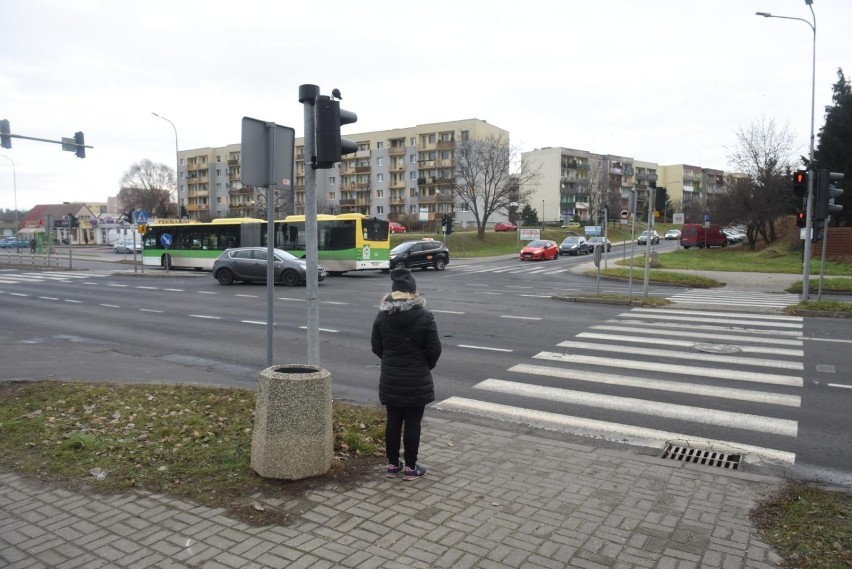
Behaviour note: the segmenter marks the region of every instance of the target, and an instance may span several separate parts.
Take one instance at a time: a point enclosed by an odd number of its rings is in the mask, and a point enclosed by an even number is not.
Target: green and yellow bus
[[[214,260],[227,248],[251,246],[267,246],[267,221],[250,218],[221,218],[209,222],[151,223],[143,238],[143,265],[201,270],[211,270]],[[357,214],[317,215],[318,235],[318,261],[332,274],[363,270],[387,270],[389,266],[390,234],[388,221]],[[301,215],[275,221],[275,247],[286,250],[298,257],[306,257],[305,217]]]

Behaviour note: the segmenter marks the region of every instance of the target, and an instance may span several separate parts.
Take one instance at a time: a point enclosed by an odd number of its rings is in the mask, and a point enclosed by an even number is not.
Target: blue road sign
[[[160,240],[163,247],[167,248],[171,247],[172,243],[172,237],[169,233],[165,233],[161,235]]]
[[[138,210],[134,212],[135,221],[136,224],[148,224],[148,210]]]
[[[710,215],[705,213],[703,219],[705,223],[709,223],[710,221]]]

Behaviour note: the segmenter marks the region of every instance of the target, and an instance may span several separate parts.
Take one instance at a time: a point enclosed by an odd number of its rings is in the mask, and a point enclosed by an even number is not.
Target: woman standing
[[[382,298],[378,314],[373,324],[371,342],[372,350],[381,360],[379,396],[387,411],[386,430],[387,477],[397,477],[401,471],[405,482],[425,476],[427,469],[417,463],[422,418],[426,405],[434,400],[434,387],[431,373],[441,354],[441,345],[433,315],[425,307],[425,299],[417,293],[415,280],[408,268],[397,268],[391,272],[392,292]],[[400,459],[400,448],[401,438],[404,449],[404,466]]]

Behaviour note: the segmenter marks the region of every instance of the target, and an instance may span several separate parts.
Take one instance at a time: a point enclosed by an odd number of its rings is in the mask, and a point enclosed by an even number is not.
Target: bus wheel
[[[233,274],[230,270],[222,268],[215,276],[217,280],[221,285],[226,286],[232,285],[235,279]]]
[[[284,286],[290,286],[288,287],[297,286],[300,282],[299,276],[296,271],[288,270],[282,274],[281,281]]]

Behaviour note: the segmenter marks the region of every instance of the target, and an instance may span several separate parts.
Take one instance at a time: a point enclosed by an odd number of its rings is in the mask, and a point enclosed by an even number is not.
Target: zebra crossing
[[[113,275],[113,271],[32,271],[10,270],[0,270],[0,284],[15,284],[41,282],[53,281],[60,282],[71,282],[75,280],[80,280],[92,278],[101,278],[108,277]]]
[[[692,305],[696,306],[719,305],[730,307],[781,309],[788,306],[798,304],[800,299],[798,294],[780,293],[771,293],[722,288],[724,289],[690,289],[667,298],[676,305]]]
[[[718,452],[741,454],[743,462],[793,465],[804,371],[803,318],[773,314],[695,311],[667,308],[635,308],[556,343],[553,347],[507,369],[504,377],[489,377],[472,386],[475,397],[452,396],[435,404],[434,408],[660,450],[668,443]]]

